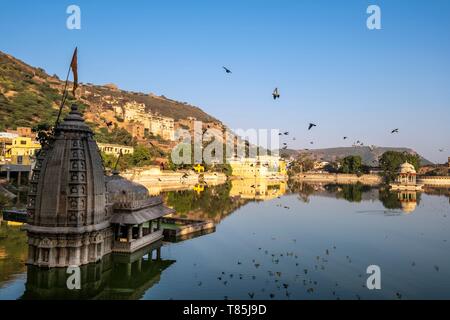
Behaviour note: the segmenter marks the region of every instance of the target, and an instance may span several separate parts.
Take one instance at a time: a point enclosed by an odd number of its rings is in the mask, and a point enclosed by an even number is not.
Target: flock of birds
[[[301,299],[305,298],[336,299],[361,299],[378,296],[382,298],[401,299],[409,298],[407,293],[391,288],[380,291],[376,290],[372,291],[367,289],[366,283],[369,276],[366,272],[364,265],[368,263],[358,258],[353,258],[335,243],[304,250],[298,244],[301,240],[287,236],[262,235],[264,239],[258,239],[256,232],[253,232],[251,237],[256,237],[255,241],[247,241],[249,245],[254,247],[252,256],[236,257],[228,263],[228,269],[220,269],[207,276],[207,280],[202,278],[206,275],[195,270],[194,275],[194,282],[199,287],[212,285],[225,293],[233,296],[223,295],[222,299]],[[403,266],[406,272],[408,265],[413,270],[420,268],[427,268],[430,273],[441,273],[442,271],[439,265],[425,266],[413,260]],[[350,271],[345,277],[330,279],[330,271],[336,268],[340,269],[344,268]],[[392,242],[386,234],[383,240]],[[278,207],[290,208],[278,203]],[[198,263],[194,263],[194,267],[198,267]],[[424,233],[419,234],[423,237]]]
[[[273,90],[272,95],[273,99],[275,100],[279,99],[281,95],[280,94],[278,87],[277,87]],[[317,126],[315,123],[309,123],[308,127],[308,131]],[[363,145],[365,144],[358,140],[357,142],[352,145],[354,146],[365,146]],[[398,134],[399,132],[399,128],[396,128],[391,130],[391,134]],[[232,71],[228,68],[224,66],[223,67],[223,68],[227,74],[232,74]],[[285,151],[288,147],[286,142],[282,148]],[[348,138],[349,137],[345,136],[344,135],[343,140],[347,140]],[[439,149],[439,152],[443,152],[445,150],[443,149]],[[313,140],[312,142],[311,140],[310,145],[314,144]],[[290,133],[285,133],[285,135],[289,134]],[[295,137],[293,139],[295,142]],[[307,150],[309,149],[304,149]]]
[[[330,262],[332,267],[336,265],[347,265],[354,270],[361,268],[356,265],[352,267],[353,260],[351,256],[340,254],[336,244],[324,249],[321,254],[309,258],[307,254],[303,255],[295,251],[286,251],[274,250],[258,247],[259,257],[237,260],[231,271],[220,271],[215,276],[217,285],[230,288],[238,282],[251,283],[247,287],[247,299],[283,299],[296,298],[300,295],[311,296],[317,293],[323,298],[327,297],[331,299],[352,299],[349,290],[348,283],[344,283],[334,280],[330,280],[326,273]],[[366,288],[366,281],[369,274],[364,274],[365,270],[361,270],[353,275],[357,284],[362,288]],[[404,294],[398,291],[391,293],[393,298],[402,299]],[[353,299],[362,299],[360,293],[365,291],[359,291],[354,288],[354,292]],[[198,288],[203,285],[203,281],[196,279]],[[434,264],[433,270],[439,273],[440,267]],[[416,261],[411,261],[411,268],[416,267]],[[241,296],[243,286],[238,285]],[[272,236],[271,241],[278,241],[276,237]],[[228,300],[230,296],[224,295],[223,299]],[[300,294],[303,286],[304,294]],[[298,239],[292,239],[295,244]],[[199,277],[196,272],[194,278]],[[197,267],[196,262],[193,267]],[[382,292],[383,297],[386,292]],[[260,287],[256,290],[252,289]]]

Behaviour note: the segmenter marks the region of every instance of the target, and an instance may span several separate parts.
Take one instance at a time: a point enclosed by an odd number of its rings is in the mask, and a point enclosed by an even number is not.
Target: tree
[[[147,147],[141,145],[137,145],[134,149],[134,151],[132,157],[132,164],[135,166],[143,166],[152,164],[153,160],[153,157],[150,151]]]
[[[136,146],[136,140],[132,136],[126,129],[122,128],[115,127],[109,132],[107,128],[101,128],[95,133],[95,138],[97,142],[106,143],[111,143],[124,145],[131,146]],[[95,129],[96,125],[97,124],[89,123],[88,124],[91,128]]]
[[[295,174],[309,171],[313,169],[314,167],[314,160],[309,157],[309,155],[303,154],[301,154],[291,163],[289,173],[291,174]]]
[[[417,172],[420,166],[420,159],[419,155],[406,152],[386,151],[379,159],[379,163],[381,168],[383,172],[383,175],[387,183],[393,181],[397,175],[400,165],[406,161],[413,165]]]
[[[36,138],[41,145],[43,147],[47,147],[50,143],[54,136],[53,135],[53,128],[50,124],[46,123],[40,123],[38,124],[32,128],[32,132],[36,133]]]
[[[362,170],[362,161],[361,156],[357,155],[351,155],[342,159],[341,164],[340,171],[343,173],[357,174],[361,174]]]

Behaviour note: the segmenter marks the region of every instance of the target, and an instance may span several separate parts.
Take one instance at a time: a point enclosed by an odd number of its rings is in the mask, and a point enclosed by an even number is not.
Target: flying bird
[[[275,88],[272,94],[274,100],[277,100],[275,99],[280,98],[280,94],[279,93],[278,88]]]
[[[349,137],[346,136],[344,136],[343,139],[345,140]]]
[[[399,133],[399,129],[397,127],[395,130],[394,128],[391,132],[391,134],[395,133]]]
[[[317,125],[313,123],[309,123],[308,130],[312,130],[310,129],[314,127]]]
[[[224,66],[223,65],[223,69],[224,69],[226,73],[232,73],[232,71],[227,68]]]

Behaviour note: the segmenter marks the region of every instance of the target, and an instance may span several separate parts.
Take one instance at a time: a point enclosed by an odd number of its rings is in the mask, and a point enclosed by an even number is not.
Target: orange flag
[[[74,96],[75,96],[75,92],[78,86],[78,81],[77,62],[77,47],[76,47],[72,58],[71,65],[70,64],[73,74],[73,81],[74,79],[73,89],[72,91]]]

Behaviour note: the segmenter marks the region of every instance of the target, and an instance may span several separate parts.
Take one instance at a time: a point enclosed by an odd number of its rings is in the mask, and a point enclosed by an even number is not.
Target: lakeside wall
[[[308,182],[322,182],[344,184],[354,183],[359,182],[364,184],[377,185],[383,182],[382,178],[378,175],[372,174],[366,174],[359,176],[355,174],[344,174],[322,173],[300,173],[291,177],[295,180],[303,181]]]
[[[300,173],[293,176],[292,175],[292,179],[300,181],[309,182],[342,183],[341,184],[355,183],[358,182],[365,184],[375,185],[382,184],[383,180],[381,176],[374,174],[367,174],[359,176],[352,174],[343,174],[321,173]],[[450,176],[417,176],[417,183],[422,184],[426,186],[450,186]]]
[[[185,184],[192,185],[200,183],[202,181],[209,183],[225,183],[227,179],[226,175],[222,173],[205,173],[199,174],[190,170],[173,172],[175,171],[161,171],[159,167],[145,167],[141,168],[136,168],[120,173],[125,178],[140,183],[144,184],[167,185],[167,186]]]
[[[426,186],[450,186],[450,176],[420,176],[416,179],[419,184],[423,184]]]

